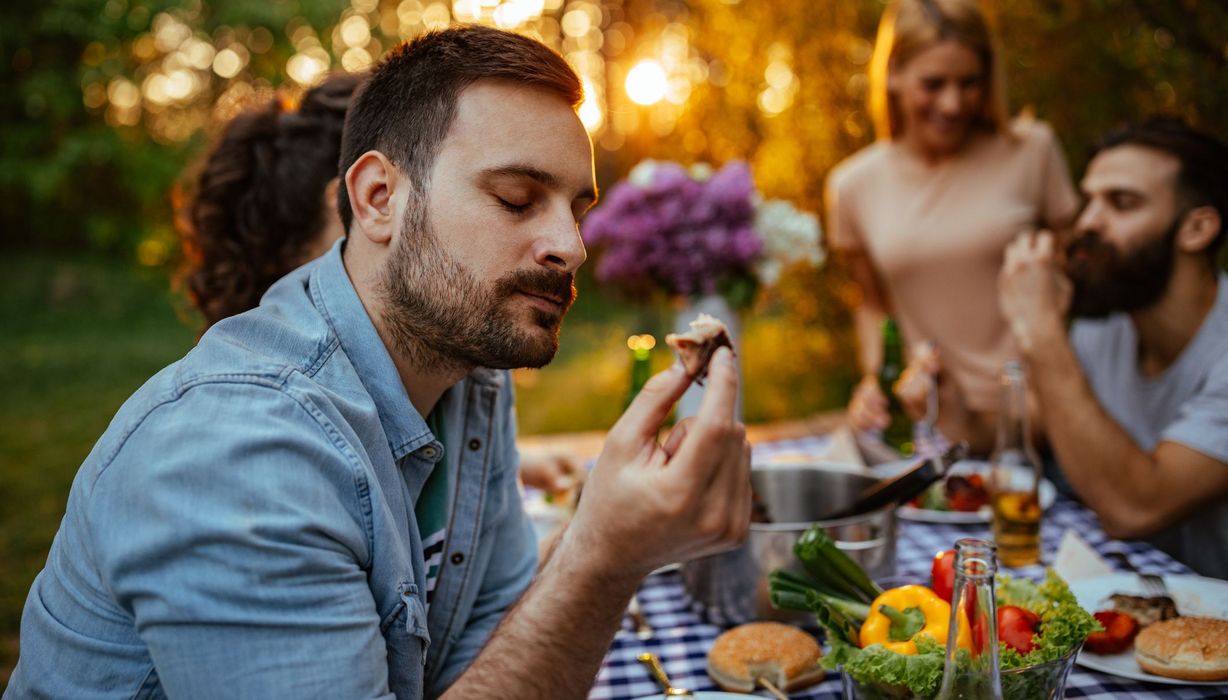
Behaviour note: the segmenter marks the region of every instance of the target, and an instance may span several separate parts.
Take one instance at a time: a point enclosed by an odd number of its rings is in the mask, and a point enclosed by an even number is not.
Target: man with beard
[[[744,538],[750,517],[749,446],[733,412],[737,383],[728,349],[714,355],[700,413],[657,442],[661,425],[690,381],[679,365],[652,378],[611,431],[573,520],[536,577],[536,548],[517,491],[510,367],[541,367],[555,355],[562,318],[574,299],[573,274],[585,257],[576,221],[595,199],[591,143],[575,112],[581,97],[580,81],[559,55],[531,39],[483,27],[462,27],[422,36],[385,56],[353,103],[342,140],[340,205],[348,239],[272,286],[258,308],[217,323],[188,356],[155,376],[124,405],[81,469],[46,567],[33,584],[21,623],[22,655],[5,697],[356,698],[549,698],[584,696],[641,578],[659,565],[724,550]]]
[[[1146,538],[1202,574],[1228,579],[1228,278],[1218,269],[1217,255],[1228,229],[1228,146],[1173,119],[1158,118],[1107,136],[1094,152],[1081,185],[1086,201],[1067,247],[1064,273],[1051,233],[1024,234],[1008,247],[999,281],[1001,306],[1024,357],[1048,438],[1070,483],[1113,537]],[[1067,335],[1063,319],[1068,306],[1076,320]]]

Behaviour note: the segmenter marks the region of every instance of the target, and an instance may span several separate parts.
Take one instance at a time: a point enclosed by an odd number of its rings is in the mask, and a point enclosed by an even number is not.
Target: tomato
[[[998,639],[1012,649],[1021,654],[1026,654],[1035,649],[1036,645],[1033,638],[1041,621],[1040,616],[1029,610],[1015,606],[1006,605],[998,608],[997,613]]]
[[[1116,654],[1125,651],[1132,643],[1139,630],[1138,621],[1130,614],[1113,611],[1101,611],[1093,614],[1105,631],[1091,633],[1085,643],[1085,648],[1089,651],[1099,654]]]
[[[954,569],[955,561],[955,550],[946,550],[937,553],[933,560],[931,573],[932,583],[931,587],[935,594],[948,603],[952,601],[955,575]]]
[[[951,511],[970,512],[975,512],[989,503],[989,496],[982,477],[978,474],[972,474],[965,477],[956,475],[946,478],[945,493]]]

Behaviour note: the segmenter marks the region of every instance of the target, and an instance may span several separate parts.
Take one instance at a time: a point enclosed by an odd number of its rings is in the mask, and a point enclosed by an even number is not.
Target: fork
[[[1139,571],[1132,563],[1126,554],[1119,551],[1112,551],[1107,554],[1119,562],[1126,571],[1133,573],[1138,577],[1146,594],[1153,596],[1170,596],[1170,593],[1162,577],[1158,575]]]
[[[635,627],[635,633],[637,638],[642,641],[652,638],[654,631],[643,613],[637,596],[633,595],[627,608],[627,612]]]

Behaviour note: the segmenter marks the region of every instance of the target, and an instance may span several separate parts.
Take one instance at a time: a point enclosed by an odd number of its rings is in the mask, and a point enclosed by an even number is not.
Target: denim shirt
[[[329,253],[278,281],[256,309],[217,324],[186,357],[157,374],[124,404],[79,471],[46,565],[31,587],[21,623],[21,655],[4,698],[421,698],[441,694],[475,657],[503,615],[528,585],[536,566],[535,536],[518,497],[512,389],[508,373],[477,369],[446,392],[436,410],[443,410],[448,455],[412,406],[394,365],[343,268],[340,242]],[[444,560],[428,617],[425,606],[425,569],[413,505],[430,470],[442,456],[451,475],[452,497]]]

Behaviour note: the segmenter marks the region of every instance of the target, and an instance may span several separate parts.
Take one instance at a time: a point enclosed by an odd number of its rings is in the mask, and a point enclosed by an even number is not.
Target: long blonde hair
[[[1007,121],[1005,85],[999,45],[977,0],[898,0],[885,10],[879,25],[869,72],[869,109],[878,140],[889,140],[897,137],[903,132],[903,120],[897,99],[889,90],[889,74],[892,69],[898,69],[922,51],[942,41],[953,40],[970,49],[980,57],[986,77],[986,88],[981,111],[972,128],[992,132],[1004,131]]]

